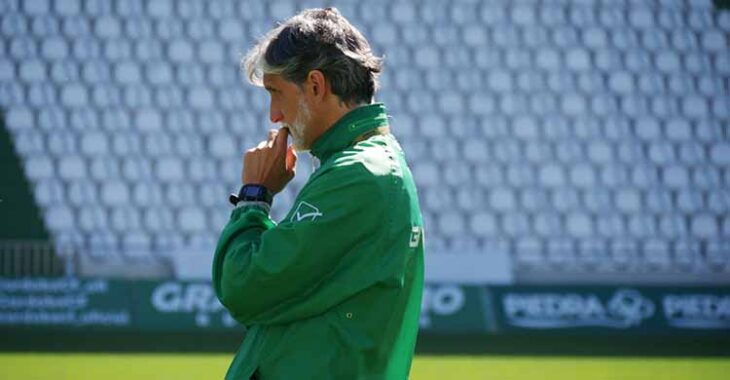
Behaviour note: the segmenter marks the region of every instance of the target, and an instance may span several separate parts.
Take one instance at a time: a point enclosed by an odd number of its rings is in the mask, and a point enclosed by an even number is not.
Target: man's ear
[[[313,70],[308,73],[307,80],[309,83],[309,91],[313,98],[320,101],[324,98],[328,91],[326,79],[321,71],[317,70]]]

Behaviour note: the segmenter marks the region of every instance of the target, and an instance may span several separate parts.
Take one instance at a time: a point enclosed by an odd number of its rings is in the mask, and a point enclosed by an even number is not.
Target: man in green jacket
[[[212,271],[215,294],[235,319],[247,328],[247,334],[226,375],[227,379],[297,380],[302,379],[407,379],[416,342],[423,285],[423,225],[414,182],[400,146],[389,132],[388,116],[382,104],[372,102],[382,61],[373,55],[366,39],[335,8],[305,10],[270,32],[249,53],[244,61],[250,82],[266,87],[270,95],[270,119],[283,127],[269,133],[268,139],[245,153],[241,192],[230,197],[236,206],[218,241]],[[292,209],[277,225],[269,216],[271,200],[295,175],[296,152],[309,150],[321,163],[295,199]]]

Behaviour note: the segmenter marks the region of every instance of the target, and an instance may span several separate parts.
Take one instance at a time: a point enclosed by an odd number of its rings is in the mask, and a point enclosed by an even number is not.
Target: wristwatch
[[[258,184],[247,184],[242,186],[238,194],[231,193],[229,197],[229,202],[235,206],[241,201],[264,202],[271,206],[273,200],[273,196],[269,190],[265,186]]]

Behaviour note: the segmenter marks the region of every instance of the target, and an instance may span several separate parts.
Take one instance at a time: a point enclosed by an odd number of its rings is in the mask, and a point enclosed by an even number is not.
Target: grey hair
[[[285,79],[300,86],[305,82],[308,75],[312,70],[320,70],[330,84],[332,92],[345,104],[352,105],[371,103],[374,95],[379,87],[378,77],[382,69],[382,58],[374,56],[367,40],[335,7],[323,9],[307,9],[289,19],[265,35],[247,54],[242,62],[242,67],[251,83],[258,86],[262,85],[264,74],[279,74]]]

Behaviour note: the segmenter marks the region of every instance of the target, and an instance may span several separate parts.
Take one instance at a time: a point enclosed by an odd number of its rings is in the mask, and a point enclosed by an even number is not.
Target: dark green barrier
[[[116,280],[63,278],[59,279],[44,279],[0,280],[0,325],[7,327],[32,327],[54,329],[91,329],[109,331],[135,330],[140,331],[172,332],[217,331],[242,330],[217,300],[210,283],[182,281],[120,281]]]
[[[494,297],[499,329],[504,332],[527,331],[555,332],[563,331],[593,333],[630,334],[730,334],[730,288],[620,287],[530,287],[510,286],[489,288]]]
[[[513,333],[644,334],[730,334],[730,288],[616,287],[493,286],[489,287],[463,286],[451,284],[429,284],[425,287],[421,319],[421,332],[441,334],[480,334],[501,335]],[[218,301],[210,283],[190,281],[130,281],[95,279],[51,278],[45,279],[0,279],[0,326],[3,330],[23,328],[58,331],[89,330],[115,332],[131,331],[168,333],[223,332],[239,332],[244,329],[236,323]]]

